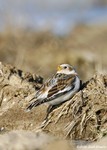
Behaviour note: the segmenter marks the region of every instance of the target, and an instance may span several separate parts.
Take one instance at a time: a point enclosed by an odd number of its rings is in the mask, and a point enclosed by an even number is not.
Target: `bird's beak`
[[[62,67],[60,66],[58,66],[57,71],[63,70],[62,69]]]

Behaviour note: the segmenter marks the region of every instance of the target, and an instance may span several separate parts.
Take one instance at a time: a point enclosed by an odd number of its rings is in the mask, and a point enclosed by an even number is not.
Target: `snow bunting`
[[[27,107],[27,111],[29,111],[34,107],[38,106],[44,103],[48,103],[49,105],[48,109],[47,110],[47,117],[50,112],[55,108],[64,102],[68,100],[73,97],[74,94],[79,90],[80,86],[80,80],[78,76],[78,75],[73,67],[68,64],[61,64],[63,65],[59,65],[57,69],[57,73],[51,78],[43,84],[39,91],[37,92],[35,96],[31,101],[35,99],[35,101],[34,101]]]

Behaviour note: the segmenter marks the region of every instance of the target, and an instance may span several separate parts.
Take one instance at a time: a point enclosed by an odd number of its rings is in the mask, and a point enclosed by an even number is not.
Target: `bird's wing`
[[[33,99],[36,99],[36,101],[34,101],[27,107],[27,111],[32,109],[32,108],[37,106],[43,103],[45,103],[49,101],[53,100],[58,97],[61,96],[66,93],[73,89],[75,85],[74,83],[75,81],[75,76],[73,75],[65,75],[61,77],[60,75],[59,79],[57,76],[57,80],[54,78],[44,84],[41,88],[36,95],[37,96]],[[44,95],[43,97],[43,92],[44,94],[46,89],[47,94],[46,98]]]
[[[52,98],[53,100],[53,96],[55,98],[62,95],[72,89],[73,89],[75,80],[75,76],[71,75],[68,76],[67,74],[66,76],[63,77],[65,78],[62,78],[58,79],[57,83],[48,91],[47,100],[48,98],[51,99]]]
[[[38,99],[42,99],[43,96],[45,99],[45,94],[43,93],[48,93],[48,92],[51,88],[57,84],[57,80],[56,75],[53,75],[53,77],[49,79],[44,83],[36,94],[35,97],[36,99],[40,98]],[[46,95],[47,97],[47,94]]]

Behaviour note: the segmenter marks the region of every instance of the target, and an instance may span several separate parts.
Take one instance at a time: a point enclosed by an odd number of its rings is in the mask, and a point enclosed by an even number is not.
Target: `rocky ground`
[[[43,141],[43,145],[45,142],[47,146],[48,141],[52,142],[48,136],[52,137],[53,142],[57,138],[61,140],[67,139],[87,141],[91,142],[103,138],[107,133],[107,94],[107,75],[97,74],[95,75],[89,80],[82,85],[81,89],[72,99],[53,111],[49,116],[47,122],[44,123],[44,125],[42,124],[46,113],[47,106],[43,105],[40,106],[28,113],[25,111],[30,99],[34,96],[35,92],[39,89],[43,82],[43,78],[39,76],[30,73],[26,73],[10,65],[5,65],[0,62],[0,126],[1,140],[0,145],[2,150],[3,144],[4,146],[6,141],[8,146],[13,140],[13,148],[15,145],[16,150],[20,147],[14,144],[18,139],[19,144],[22,137],[27,145],[24,148],[24,142],[21,143],[22,145],[21,149],[31,149],[27,141],[31,136],[31,142],[34,143],[34,141],[36,134],[40,134],[39,140]],[[65,145],[69,148],[73,147],[73,144],[67,144],[65,140]],[[38,145],[33,143],[32,150]],[[19,130],[26,130],[27,132],[21,131]],[[44,139],[41,134],[47,138]],[[16,129],[18,131],[12,131]],[[7,140],[3,140],[5,137]]]

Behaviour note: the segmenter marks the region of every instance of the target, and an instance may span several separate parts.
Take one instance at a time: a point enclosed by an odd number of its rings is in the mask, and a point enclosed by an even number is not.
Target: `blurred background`
[[[56,68],[58,64],[64,63],[68,63],[74,66],[77,70],[80,75],[81,79],[86,80],[92,77],[95,72],[99,72],[103,73],[106,72],[107,64],[107,0],[44,0],[0,0],[0,61],[11,64],[25,71],[35,73],[40,75],[45,78],[49,77],[56,72]]]

